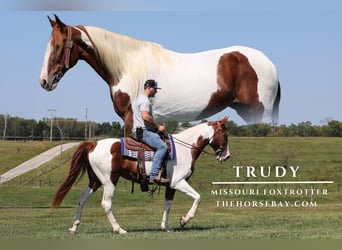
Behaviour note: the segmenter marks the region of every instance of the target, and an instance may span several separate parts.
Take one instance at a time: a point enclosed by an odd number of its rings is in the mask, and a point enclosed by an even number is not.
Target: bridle
[[[73,41],[71,38],[72,33],[71,30],[71,26],[68,25],[67,28],[67,39],[65,43],[65,50],[63,56],[63,57],[59,66],[59,69],[57,73],[57,80],[59,80],[63,77],[64,73],[70,66],[70,57],[71,51],[73,47]]]
[[[209,141],[209,144],[212,146],[213,146],[215,145],[211,142],[210,141],[214,139],[213,138],[219,133],[224,133],[226,134],[228,129],[220,127],[222,128],[220,128],[216,131],[215,131],[213,135]],[[224,152],[223,146],[221,145],[219,145],[217,150],[215,152],[216,156],[221,157]],[[227,143],[228,145],[228,141],[227,139]],[[227,145],[226,146],[227,148]]]

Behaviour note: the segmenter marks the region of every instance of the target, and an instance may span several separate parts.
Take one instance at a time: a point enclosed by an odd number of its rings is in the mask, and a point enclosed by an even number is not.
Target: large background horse
[[[124,120],[126,136],[131,132],[132,122],[132,111],[131,104],[143,90],[143,83],[148,79],[155,79],[162,89],[155,99],[154,112],[157,118],[181,121],[190,121],[204,119],[228,107],[235,109],[240,116],[248,123],[269,122],[277,122],[280,98],[280,86],[275,65],[261,52],[252,48],[237,46],[189,54],[178,53],[164,48],[159,44],[140,40],[108,31],[101,28],[88,26],[71,26],[64,24],[55,14],[55,21],[48,18],[52,27],[52,33],[46,51],[40,77],[40,85],[48,91],[53,90],[66,72],[76,64],[78,60],[85,60],[108,84],[115,111]]]
[[[88,172],[89,184],[79,197],[78,205],[72,226],[69,230],[72,234],[76,232],[80,223],[83,206],[92,193],[96,191],[100,186],[104,185],[104,190],[102,202],[102,206],[112,226],[114,232],[121,234],[127,233],[117,222],[112,212],[112,199],[120,176],[133,181],[137,181],[136,177],[138,169],[136,160],[125,156],[121,156],[121,144],[120,139],[105,139],[97,142],[85,142],[79,146],[73,156],[69,173],[65,180],[57,191],[52,202],[52,207],[58,207],[67,193],[71,188],[73,184],[80,175],[86,171]],[[169,214],[176,189],[193,198],[194,201],[192,206],[185,216],[181,218],[180,222],[181,228],[194,217],[200,201],[200,195],[191,187],[187,181],[194,172],[195,162],[208,143],[212,147],[218,160],[223,161],[230,157],[227,133],[225,125],[227,117],[219,121],[204,123],[195,126],[173,136],[175,141],[176,159],[167,162],[167,176],[170,181],[169,186],[166,187],[164,210],[161,225],[162,230],[170,230],[168,223]],[[146,174],[148,175],[151,169],[151,162],[146,162]]]

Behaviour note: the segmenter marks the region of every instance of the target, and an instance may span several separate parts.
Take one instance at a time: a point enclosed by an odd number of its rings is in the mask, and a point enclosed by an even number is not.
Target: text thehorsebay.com
[[[226,208],[307,208],[318,207],[318,197],[328,197],[328,185],[335,182],[328,180],[320,181],[302,180],[302,178],[298,178],[300,171],[300,166],[232,166],[232,172],[237,181],[216,181],[212,182],[211,196],[214,197],[214,203],[215,207]],[[240,181],[242,179],[247,181]]]

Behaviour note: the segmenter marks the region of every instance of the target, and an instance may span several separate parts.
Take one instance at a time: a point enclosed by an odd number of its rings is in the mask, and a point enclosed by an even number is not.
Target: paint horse
[[[137,160],[121,155],[121,144],[120,139],[105,139],[97,142],[85,142],[79,146],[73,156],[69,173],[65,180],[60,187],[53,198],[52,207],[58,207],[78,177],[83,173],[87,171],[89,179],[89,184],[81,194],[78,200],[78,205],[72,226],[69,230],[71,234],[77,232],[80,223],[83,207],[88,199],[100,186],[104,186],[103,198],[101,204],[112,226],[114,232],[121,234],[127,233],[117,222],[112,212],[112,200],[119,178],[122,177],[129,180],[136,181],[137,170]],[[175,142],[176,159],[168,161],[167,166],[167,176],[170,181],[168,186],[166,186],[164,210],[161,225],[162,230],[170,230],[168,223],[169,214],[176,189],[177,190],[184,193],[194,199],[193,205],[185,216],[181,217],[180,224],[182,228],[194,217],[200,201],[200,195],[191,187],[187,181],[194,172],[195,162],[205,147],[209,144],[215,152],[214,154],[220,162],[227,160],[230,156],[227,132],[225,125],[227,117],[219,121],[203,123],[195,126],[172,136]],[[151,166],[151,162],[146,162],[146,175],[150,172]]]
[[[132,103],[143,90],[143,83],[148,79],[153,79],[157,81],[162,90],[155,99],[154,112],[157,119],[164,120],[190,121],[204,119],[228,107],[235,109],[240,116],[248,123],[269,122],[277,122],[280,98],[280,87],[276,67],[262,52],[248,47],[237,46],[189,54],[178,53],[164,48],[159,44],[135,39],[130,37],[108,31],[101,28],[88,26],[75,26],[65,25],[55,14],[55,21],[49,18],[53,30],[46,51],[40,77],[40,84],[47,91],[53,90],[66,72],[76,64],[78,60],[84,60],[107,82],[115,111],[124,120],[126,136],[131,133],[132,123]]]

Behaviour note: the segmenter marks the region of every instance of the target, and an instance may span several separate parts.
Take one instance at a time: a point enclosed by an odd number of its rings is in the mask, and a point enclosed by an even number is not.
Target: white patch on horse
[[[102,184],[105,184],[109,177],[110,180],[111,170],[111,162],[112,156],[109,149],[110,149],[112,145],[116,142],[120,142],[121,141],[119,139],[111,138],[108,139],[100,140],[97,145],[93,152],[89,153],[89,160],[90,164],[94,166],[98,166],[97,168],[93,168],[93,170],[97,177],[98,177]]]
[[[47,45],[47,47],[45,53],[43,62],[40,75],[40,84],[44,84],[43,83],[42,81],[45,80],[43,79],[48,80],[48,63],[50,55],[53,49],[51,43],[51,39],[50,39]]]
[[[93,45],[88,36],[85,32],[77,27],[73,27],[76,29],[81,33],[81,39],[89,48],[93,48]]]

